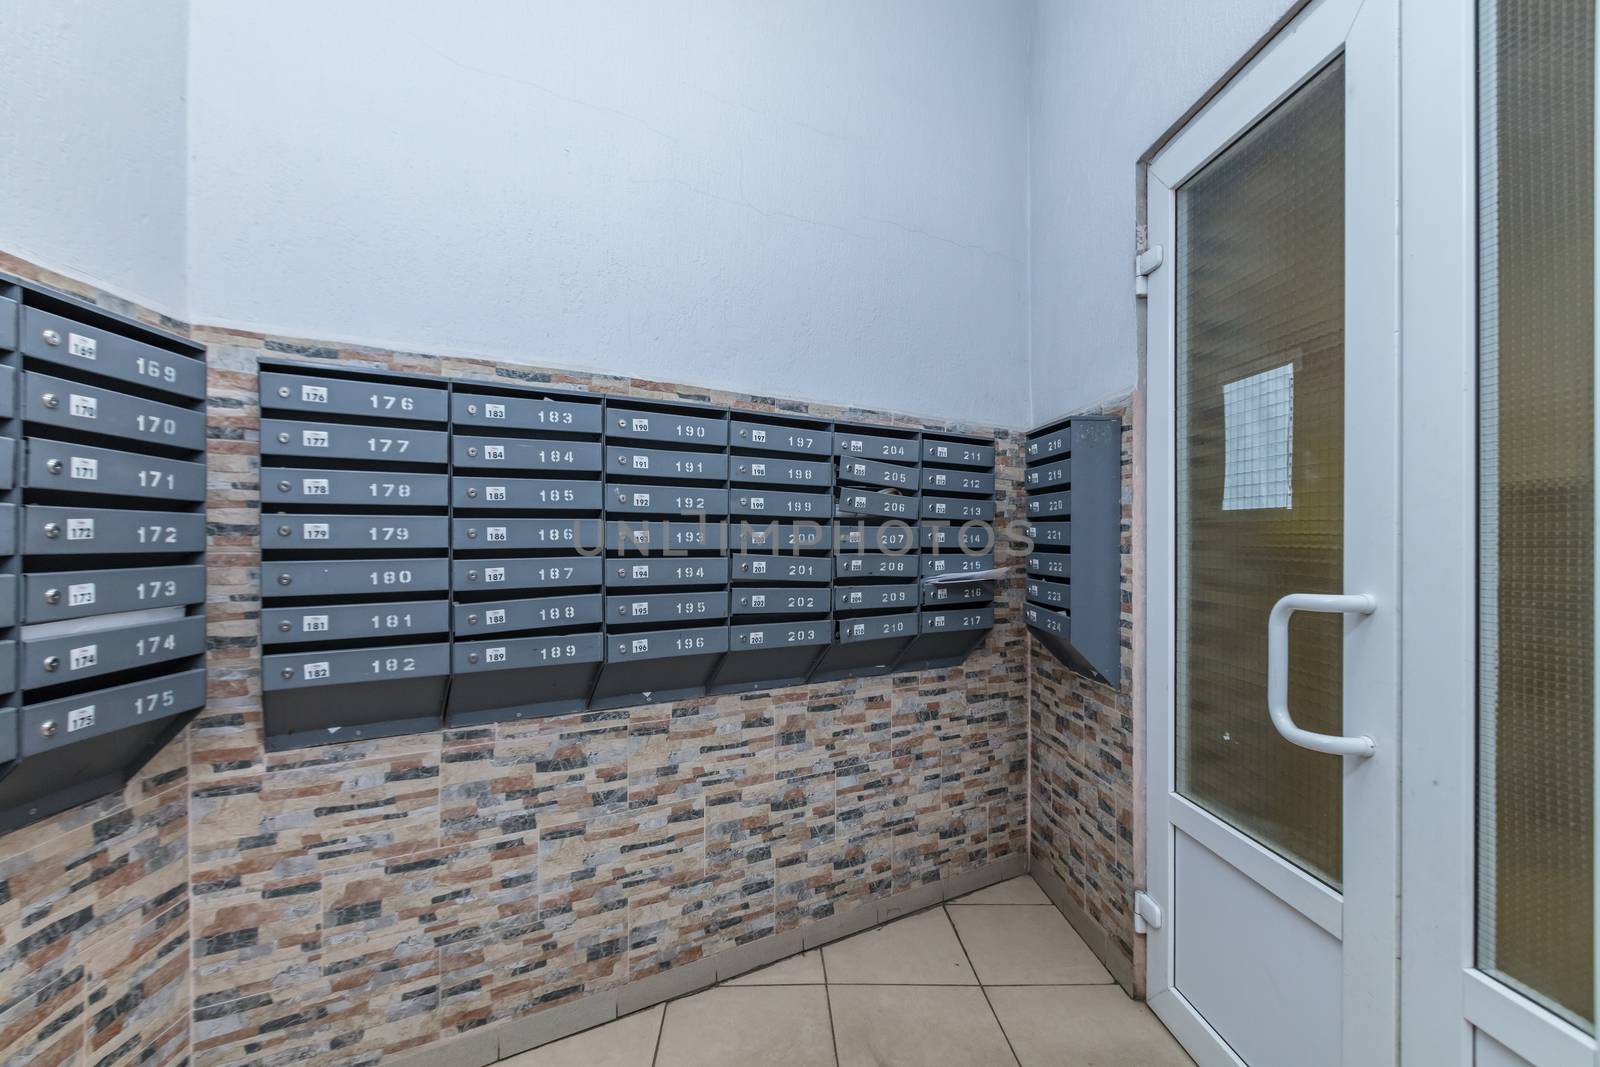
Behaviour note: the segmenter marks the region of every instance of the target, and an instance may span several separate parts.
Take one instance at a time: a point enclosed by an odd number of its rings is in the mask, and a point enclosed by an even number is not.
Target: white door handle
[[[1288,633],[1290,618],[1297,611],[1368,615],[1375,611],[1378,602],[1369,594],[1324,594],[1297,593],[1287,595],[1278,600],[1271,611],[1268,624],[1267,690],[1269,711],[1274,727],[1285,740],[1304,748],[1328,754],[1370,757],[1375,752],[1375,741],[1369,736],[1335,736],[1307,731],[1295,725],[1288,704]]]

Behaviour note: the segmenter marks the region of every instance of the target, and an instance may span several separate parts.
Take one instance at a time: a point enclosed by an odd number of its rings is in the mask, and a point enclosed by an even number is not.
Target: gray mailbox
[[[1029,434],[1025,445],[1028,534],[1034,545],[1026,561],[1026,622],[1045,648],[1075,670],[1117,687],[1121,680],[1121,423],[1116,417],[1078,416],[1051,423]]]
[[[205,702],[205,405],[207,373],[203,346],[41,287],[0,276],[0,543],[0,833],[120,789]]]

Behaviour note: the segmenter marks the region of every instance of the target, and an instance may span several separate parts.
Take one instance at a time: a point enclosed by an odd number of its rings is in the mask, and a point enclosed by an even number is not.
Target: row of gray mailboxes
[[[842,488],[835,493],[685,487],[544,478],[263,467],[261,501],[268,505],[453,507],[457,509],[547,512],[611,512],[669,514],[700,514],[819,518],[850,516],[990,521],[996,516],[994,499],[898,495],[888,492]]]
[[[263,659],[263,689],[267,691],[519,669],[535,669],[571,663],[624,663],[775,648],[817,647],[929,635],[985,631],[993,627],[993,607],[982,605],[937,611],[914,611],[836,620],[825,619],[743,625],[703,625],[644,632],[618,633],[595,631],[351,649],[266,655]]]
[[[895,579],[917,582],[919,578],[979,572],[994,567],[994,554],[988,553],[903,554],[879,553],[833,556],[737,555],[643,558],[569,554],[552,556],[455,558],[417,557],[347,560],[272,560],[262,562],[263,592],[270,597],[330,597],[413,592],[492,592],[496,589],[623,588],[689,587],[735,583],[826,583],[835,578],[873,578],[886,580],[866,588],[892,588]]]
[[[754,585],[707,591],[570,594],[520,599],[462,602],[452,606],[441,600],[425,600],[264,608],[260,617],[264,643],[270,644],[385,638],[452,631],[458,636],[587,625],[635,626],[743,616],[807,616],[992,602],[994,594],[991,582],[927,584],[916,580],[848,586]],[[497,567],[457,563],[458,576],[510,569],[523,561],[504,561]],[[397,561],[394,573],[406,576],[432,569],[424,565],[443,561]],[[569,564],[537,561],[540,576],[576,569]],[[313,574],[327,567],[323,564],[288,565]],[[555,584],[563,589],[591,583],[581,578]],[[685,564],[683,570],[696,571],[709,569]],[[272,564],[268,573],[285,573]]]
[[[759,552],[836,549],[842,552],[991,551],[997,535],[991,526],[983,522],[927,524],[890,523],[881,525],[827,521],[719,521],[691,519],[503,518],[449,518],[445,516],[282,513],[262,515],[262,544],[264,549],[413,549],[493,550],[654,552],[659,551]],[[1050,542],[1067,543],[1069,523],[1039,523],[1031,527]],[[53,520],[65,509],[46,509]]]
[[[261,371],[260,380],[262,409],[367,419],[442,424],[482,429],[511,429],[623,441],[670,442],[701,448],[743,450],[814,456],[837,455],[896,463],[992,468],[995,461],[995,446],[905,432],[904,436],[881,433],[838,431],[741,417],[739,413],[706,409],[704,413],[653,410],[649,402],[615,398],[607,401],[453,392],[441,388],[315,375],[307,372]],[[301,448],[295,435],[281,442],[272,435],[286,430],[263,426],[263,442]],[[417,448],[443,448],[442,440]]]
[[[836,481],[834,461],[611,445],[595,441],[516,437],[481,437],[399,427],[264,419],[260,428],[263,455],[315,459],[324,457],[433,465],[451,464],[456,468],[586,475],[605,473],[608,477],[689,482],[729,482],[755,485],[830,486]],[[910,466],[846,456],[838,460],[837,480],[910,491],[992,494],[996,477],[989,471]]]

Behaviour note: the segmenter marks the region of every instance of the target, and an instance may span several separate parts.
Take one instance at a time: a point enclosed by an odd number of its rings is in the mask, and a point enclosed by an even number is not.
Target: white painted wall
[[[1026,216],[1029,0],[476,0],[448,8],[420,0],[209,0],[192,6],[190,292],[194,320],[313,337],[491,357],[1020,426],[1028,420]]]
[[[1130,392],[1137,380],[1136,315],[1133,281],[1136,215],[1136,162],[1140,155],[1290,8],[1292,0],[1037,0],[1033,38],[1031,193],[1031,368],[1033,424]]]
[[[48,268],[81,279],[163,312],[183,316],[185,288],[185,97],[189,11],[187,0],[141,0],[136,4],[107,0],[18,0],[0,5],[0,185],[0,248]]]

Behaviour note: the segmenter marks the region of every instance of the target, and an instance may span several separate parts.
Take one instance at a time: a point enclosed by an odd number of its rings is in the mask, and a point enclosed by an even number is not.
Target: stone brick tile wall
[[[1122,680],[1115,689],[1068,670],[1038,641],[1030,637],[1030,849],[1034,874],[1123,986],[1142,995],[1142,939],[1136,949],[1131,901],[1143,867],[1136,818],[1134,675],[1133,520],[1133,423],[1131,403],[1118,403],[1093,412],[1122,416]]]
[[[0,1065],[361,1065],[575,1001],[917,886],[1028,853],[1028,670],[1019,578],[1007,585],[990,638],[960,668],[270,753],[262,747],[257,629],[259,603],[257,359],[268,356],[334,360],[417,374],[552,383],[616,395],[679,397],[739,407],[998,435],[1002,509],[1020,515],[1020,445],[1015,433],[640,381],[242,334],[168,321],[2,254],[0,268],[195,337],[209,346],[209,707],[121,794],[0,838]],[[1054,865],[1083,827],[1069,815],[1032,843]],[[1035,762],[1058,750],[1034,745]],[[1036,705],[1034,721],[1058,728]],[[1064,787],[1078,776],[1052,771]]]

